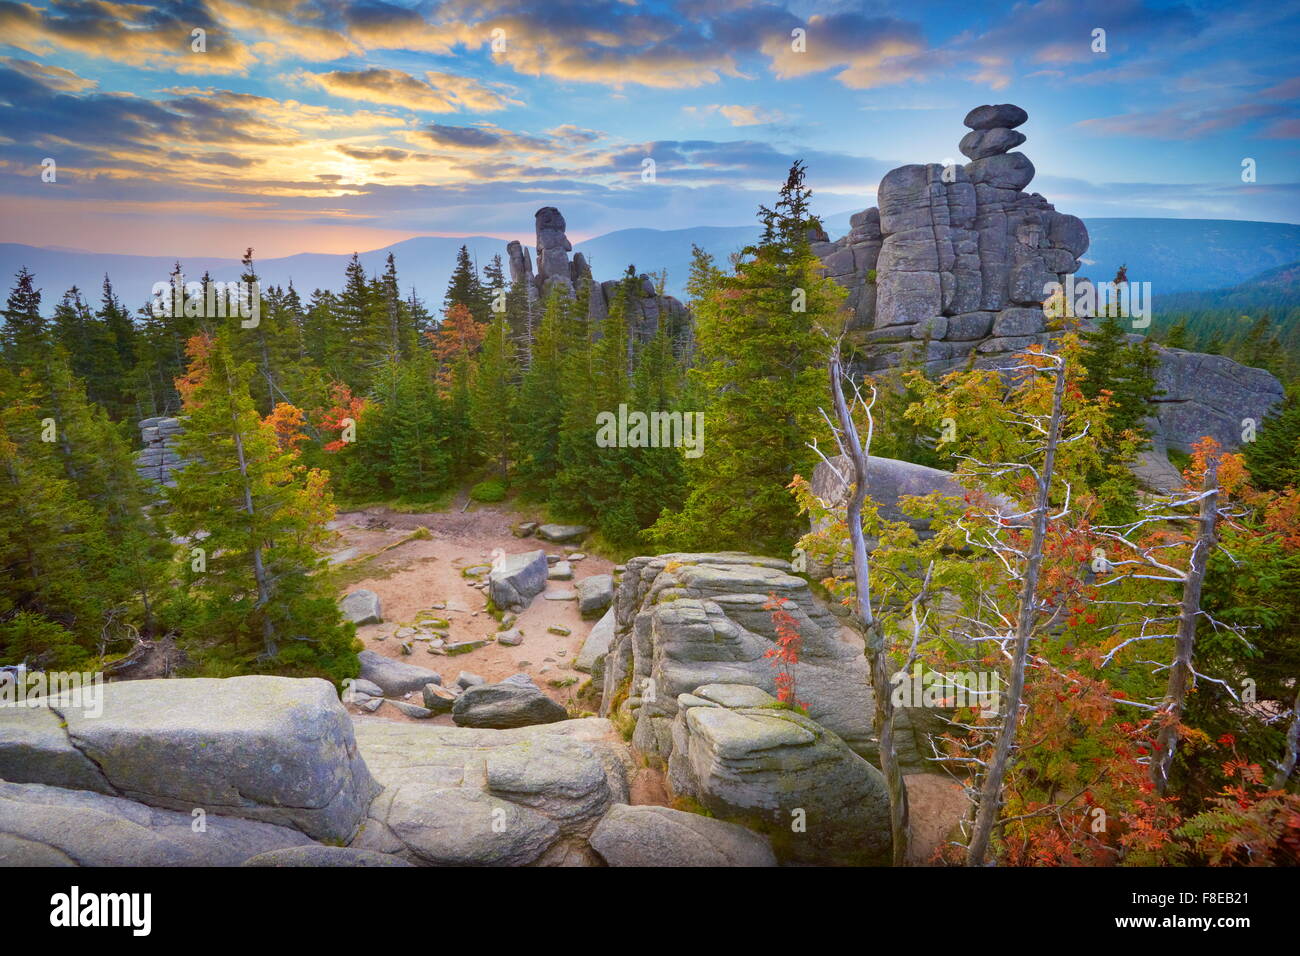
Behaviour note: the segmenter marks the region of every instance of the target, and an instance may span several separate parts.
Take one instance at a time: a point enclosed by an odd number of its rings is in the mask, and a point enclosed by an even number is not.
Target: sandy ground
[[[910,829],[908,861],[911,866],[931,864],[934,853],[943,842],[949,838],[968,806],[960,785],[943,776],[927,773],[906,775],[904,781],[907,791]]]
[[[379,595],[385,621],[357,629],[367,649],[439,672],[449,685],[463,669],[494,682],[518,672],[528,673],[543,691],[576,714],[584,709],[574,698],[589,676],[573,669],[571,664],[596,621],[580,619],[575,601],[549,601],[539,595],[514,623],[524,634],[523,644],[511,648],[494,642],[500,624],[486,612],[486,594],[461,572],[466,568],[489,564],[496,548],[510,554],[539,549],[564,557],[581,546],[557,545],[534,538],[516,538],[510,526],[536,517],[502,508],[478,504],[461,513],[459,503],[443,513],[397,513],[382,508],[340,513],[333,525],[339,535],[333,553],[348,577],[341,594],[366,587]],[[938,775],[906,776],[912,829],[911,858],[913,865],[926,864],[963,813],[966,804],[958,786]],[[450,621],[450,641],[491,639],[489,646],[451,657],[429,654],[423,642],[415,642],[413,654],[403,657],[394,633],[412,622],[424,610]],[[662,775],[642,766],[632,781],[631,803],[670,805]],[[613,571],[613,563],[586,551],[586,558],[572,563],[573,581],[549,581],[547,591],[573,590],[576,580]],[[374,715],[397,721],[412,721],[387,702]],[[405,540],[421,527],[429,530],[429,539]],[[547,632],[552,624],[570,629],[568,637]],[[434,724],[453,725],[450,714],[429,719]],[[569,686],[557,687],[550,682],[576,678]],[[435,604],[445,604],[445,610],[433,611]],[[407,699],[419,704],[418,694]]]
[[[519,513],[490,506],[470,506],[474,510],[403,514],[378,508],[339,514],[334,525],[339,534],[337,549],[350,559],[345,592],[365,588],[379,595],[385,622],[357,628],[366,649],[438,672],[449,686],[463,669],[493,682],[520,672],[528,673],[545,693],[577,712],[574,697],[588,676],[573,669],[571,665],[595,621],[580,618],[576,600],[552,601],[539,595],[513,624],[524,633],[523,644],[511,648],[494,642],[500,625],[486,610],[486,592],[472,585],[486,581],[486,574],[474,580],[461,574],[464,569],[489,564],[496,548],[508,555],[539,549],[562,557],[579,550],[579,546],[551,544],[536,538],[516,538],[510,526],[529,518]],[[424,642],[415,642],[413,654],[403,657],[394,632],[413,622],[423,610],[450,621],[449,641],[491,640],[486,647],[454,656],[430,655]],[[573,581],[549,581],[547,591],[573,590],[578,579],[614,571],[612,562],[588,553],[584,559],[571,563]],[[387,703],[375,715],[397,720],[410,720]],[[405,540],[418,528],[429,529],[430,539]],[[566,627],[571,633],[565,637],[548,632],[550,626]],[[433,723],[451,724],[450,714],[432,718]],[[356,560],[386,548],[392,548],[367,561]],[[550,682],[569,679],[571,686],[557,687]]]

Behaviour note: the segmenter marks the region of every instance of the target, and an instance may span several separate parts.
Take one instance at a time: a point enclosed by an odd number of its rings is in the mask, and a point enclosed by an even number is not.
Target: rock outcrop
[[[512,282],[528,288],[528,302],[536,305],[557,288],[566,296],[588,295],[587,317],[592,323],[604,319],[619,292],[620,280],[597,281],[583,253],[574,254],[571,260],[572,245],[566,234],[567,224],[561,212],[555,206],[538,209],[535,215],[536,251],[536,273],[530,251],[515,240],[506,245]],[[645,342],[654,336],[662,322],[674,329],[682,327],[686,313],[685,306],[673,296],[660,294],[650,276],[643,273],[637,277],[638,289],[629,299],[626,320],[635,342]]]
[[[691,797],[719,818],[743,821],[771,833],[778,858],[792,862],[843,865],[869,865],[887,862],[890,846],[889,801],[883,775],[824,726],[778,703],[775,698],[749,685],[708,684],[680,697],[672,728],[673,748],[668,762],[670,787],[675,794]]]
[[[420,865],[458,865],[599,864],[585,840],[611,806],[627,802],[631,757],[609,721],[589,718],[511,730],[477,730],[393,723],[373,718],[359,718],[355,729],[360,750],[383,790],[370,806],[369,820],[353,846],[398,856]]]
[[[889,844],[888,801],[880,775],[862,755],[875,756],[878,745],[872,725],[874,708],[861,639],[842,626],[783,560],[730,552],[638,557],[628,561],[614,603],[614,634],[602,662],[597,656],[591,670],[603,675],[601,713],[632,725],[631,740],[638,757],[667,767],[670,793],[695,801],[717,817],[770,833],[779,860],[824,863],[878,862]],[[802,639],[799,662],[793,668],[798,699],[806,704],[808,717],[775,700],[775,670],[766,654],[777,638],[769,605],[771,595],[786,599],[785,610],[793,616]],[[792,814],[805,829],[791,828]]]
[[[865,353],[855,371],[879,375],[908,361],[935,375],[972,363],[977,367],[997,367],[1011,354],[1035,343],[1049,348],[1062,326],[1047,319],[1042,308],[1051,283],[1066,284],[1079,268],[1090,241],[1081,219],[1058,211],[1041,194],[1025,192],[1036,171],[1026,155],[1015,150],[1026,138],[1017,128],[1029,119],[1024,109],[1008,104],[976,107],[964,120],[969,130],[958,146],[970,161],[963,165],[904,165],[885,174],[877,191],[879,205],[851,216],[849,233],[834,242],[819,234],[813,246],[826,274],[848,290],[849,339]],[[1185,451],[1206,433],[1232,449],[1241,443],[1245,418],[1260,422],[1282,395],[1282,385],[1266,371],[1248,368],[1225,358],[1160,348],[1158,383],[1167,393],[1153,401],[1154,444]],[[1138,475],[1151,487],[1161,489],[1173,479],[1159,452],[1145,458]]]
[[[610,867],[658,866],[691,867],[767,867],[777,865],[768,839],[744,827],[696,814],[659,806],[636,806],[614,805],[604,817],[590,837],[590,845]]]
[[[183,427],[181,420],[173,417],[155,417],[139,421],[143,449],[136,454],[136,467],[139,475],[159,490],[176,486],[174,473],[187,465],[186,460],[180,457],[176,450]]]
[[[37,783],[73,790],[87,790],[186,814],[194,810],[291,827],[316,840],[349,841],[361,823],[376,787],[357,751],[351,720],[327,681],[251,676],[226,679],[144,680],[103,685],[101,713],[55,699],[35,708],[0,708],[0,779],[15,783]]]
[[[673,747],[671,728],[679,695],[711,683],[743,684],[775,693],[775,670],[765,654],[777,640],[770,610],[763,609],[771,593],[789,600],[785,609],[795,617],[802,639],[800,662],[796,669],[799,698],[807,702],[811,718],[827,727],[860,752],[873,755],[876,744],[872,721],[874,706],[861,639],[844,627],[812,593],[805,579],[793,575],[788,561],[733,552],[715,553],[676,553],[628,560],[615,600],[615,634],[605,659],[602,715],[621,707],[635,722],[633,744],[644,754],[666,760]]]
[[[1025,154],[1010,151],[1025,140],[1014,128],[1028,119],[1020,108],[1005,105],[973,109],[965,121],[970,130],[960,146],[971,162],[962,165],[905,165],[885,174],[878,191],[879,206],[852,216],[850,233],[836,242],[816,242],[813,250],[822,258],[825,273],[850,290],[851,331],[856,342],[898,346],[872,350],[865,370],[878,371],[898,365],[906,355],[933,373],[959,367],[975,352],[982,357],[1024,347],[1047,333],[1042,308],[1046,286],[1076,272],[1089,243],[1086,228],[1079,218],[1057,212],[1041,195],[1024,192],[1035,171]]]

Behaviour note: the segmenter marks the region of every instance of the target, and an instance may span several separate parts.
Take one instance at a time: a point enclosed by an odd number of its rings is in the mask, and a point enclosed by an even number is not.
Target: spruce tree
[[[1244,457],[1255,487],[1269,491],[1280,491],[1287,487],[1300,488],[1300,386],[1291,386],[1283,404],[1260,424],[1255,441],[1246,443],[1243,448]]]
[[[223,643],[240,669],[316,674],[338,680],[357,674],[352,625],[343,625],[328,585],[313,574],[320,561],[314,548],[322,541],[333,510],[322,474],[297,467],[294,453],[280,450],[273,424],[260,420],[249,393],[250,366],[236,364],[224,337],[199,335],[190,343],[191,364],[181,385],[188,422],[178,451],[192,462],[178,474],[176,487],[169,491],[171,531],[202,551],[202,561],[188,563],[190,583],[199,596],[202,610],[198,634]],[[260,651],[255,661],[244,655],[249,641]]]
[[[444,312],[448,312],[457,305],[465,307],[478,323],[485,325],[491,320],[489,292],[484,287],[471,259],[466,246],[462,245],[458,251],[456,262],[444,299]]]
[[[21,267],[15,278],[15,283],[8,297],[4,313],[4,325],[0,332],[0,352],[13,370],[36,367],[42,360],[51,342],[49,324],[40,311],[41,293],[35,285],[35,276],[25,267]]]
[[[821,428],[818,410],[829,402],[824,359],[830,343],[823,332],[832,326],[843,291],[820,275],[820,262],[810,249],[808,232],[813,223],[802,163],[794,164],[774,208],[760,207],[761,240],[744,251],[732,275],[722,277],[715,292],[696,303],[697,363],[691,375],[707,403],[702,457],[686,460],[688,494],[682,509],[662,517],[646,535],[664,549],[754,549],[763,552],[786,554],[801,529],[798,513],[786,486],[796,474],[809,474],[816,458],[806,444]]]
[[[488,327],[473,373],[470,398],[470,422],[474,430],[479,455],[488,462],[503,480],[508,477],[509,465],[514,453],[514,408],[516,368],[514,343],[505,312],[500,312]]]

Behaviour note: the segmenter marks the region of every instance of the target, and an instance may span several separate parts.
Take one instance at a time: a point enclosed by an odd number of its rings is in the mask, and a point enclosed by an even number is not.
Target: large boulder
[[[673,747],[669,762],[669,783],[673,793],[693,798],[719,818],[745,823],[769,833],[778,857],[784,861],[830,865],[868,865],[886,862],[890,851],[889,797],[882,774],[825,727],[748,686],[705,685],[692,694],[681,694],[672,730]]]
[[[590,844],[608,865],[618,867],[668,866],[675,867],[764,867],[777,865],[768,838],[743,827],[701,815],[659,806],[638,806],[614,805],[605,816],[590,837]]]
[[[459,726],[478,728],[512,728],[556,722],[567,718],[567,711],[562,705],[546,696],[527,674],[519,673],[494,684],[484,683],[467,688],[457,699],[452,708],[453,721]]]
[[[348,840],[361,822],[376,787],[356,749],[351,720],[328,681],[249,675],[228,679],[142,680],[104,685],[101,712],[68,706],[56,698],[37,710],[47,712],[35,720],[27,709],[0,708],[0,739],[10,743],[0,751],[0,778],[92,790],[161,808],[233,816],[293,827],[318,840]],[[66,738],[62,746],[50,732],[51,717]]]
[[[579,611],[584,616],[594,615],[603,611],[611,605],[613,598],[613,577],[609,574],[598,574],[578,581],[576,587],[578,595]]]
[[[1209,435],[1226,448],[1239,448],[1249,419],[1258,428],[1272,409],[1284,399],[1284,388],[1270,372],[1242,365],[1224,356],[1195,353],[1178,349],[1158,348],[1160,362],[1156,375],[1158,394],[1153,403],[1163,442],[1170,448],[1189,453],[1200,438]]]
[[[616,631],[605,660],[601,713],[606,716],[617,709],[634,720],[633,743],[642,753],[663,760],[672,750],[671,726],[678,709],[678,696],[710,683],[744,684],[774,693],[776,669],[767,654],[778,638],[771,611],[765,608],[772,594],[788,599],[785,609],[794,616],[802,641],[798,677],[799,697],[807,702],[811,715],[863,753],[875,753],[876,738],[872,723],[874,703],[861,639],[838,621],[786,561],[734,552],[678,553],[630,559],[616,597]]]
[[[604,663],[615,634],[615,610],[611,606],[593,627],[574,661],[574,669],[591,675],[594,688],[599,692],[603,689]]]
[[[360,717],[355,725],[359,747],[383,790],[370,806],[370,820],[352,846],[400,856],[412,862],[427,865],[506,865],[564,863],[599,864],[585,840],[612,805],[628,801],[628,778],[635,765],[617,732],[607,720],[589,718],[508,730],[482,730],[396,723]]]
[[[0,866],[236,866],[259,854],[318,846],[297,829],[212,813],[159,809],[128,799],[77,789],[0,781]]]
[[[360,678],[378,687],[385,697],[401,697],[408,693],[421,691],[427,684],[442,684],[441,675],[429,669],[406,663],[371,650],[363,650],[358,655],[361,665]]]
[[[548,564],[545,552],[540,549],[504,557],[494,566],[489,576],[489,597],[498,608],[508,611],[519,611],[525,609],[536,595],[545,590],[548,577]]]
[[[367,589],[361,589],[347,594],[340,603],[340,610],[344,618],[360,626],[381,623],[383,619],[380,599],[376,593]]]
[[[536,533],[539,538],[555,543],[566,543],[579,541],[590,533],[590,527],[582,525],[544,524],[539,526]]]

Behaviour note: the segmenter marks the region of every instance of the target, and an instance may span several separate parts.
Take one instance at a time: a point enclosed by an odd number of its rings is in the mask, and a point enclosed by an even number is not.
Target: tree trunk
[[[1058,367],[1044,460],[1040,476],[1030,548],[1020,597],[1016,628],[1016,637],[1007,696],[1007,712],[982,784],[976,817],[967,856],[967,865],[980,866],[984,864],[993,829],[1001,807],[1003,784],[1018,727],[1030,641],[1035,628],[1038,607],[1037,590],[1050,505],[1050,490],[1060,432],[1065,376],[1064,361]]]
[[[262,611],[262,630],[264,645],[264,653],[267,658],[274,657],[278,651],[274,631],[267,609],[271,598],[269,585],[263,559],[261,543],[255,540],[251,546],[251,551],[256,584],[258,593],[258,606]],[[237,417],[232,411],[232,431],[243,488],[244,504],[246,512],[251,518],[255,514],[248,474],[247,463]]]
[[[867,466],[870,437],[864,450],[843,393],[838,344],[831,355],[829,370],[836,415],[854,471],[854,487],[846,509],[846,518],[852,549],[856,610],[865,627],[879,738],[880,763],[889,795],[893,866],[906,866],[909,835],[909,813],[906,789],[894,745],[894,710],[891,693],[890,662],[883,629],[875,618],[871,604],[869,560],[861,523],[862,508],[867,494]]]
[[[1284,789],[1297,764],[1297,758],[1300,751],[1300,679],[1297,679],[1297,694],[1293,704],[1293,717],[1287,736],[1287,741],[1282,761],[1278,764],[1278,771],[1272,783],[1273,789],[1278,790]]]
[[[1168,783],[1168,776],[1178,741],[1178,730],[1192,673],[1192,660],[1200,609],[1202,588],[1209,558],[1217,543],[1215,523],[1219,493],[1217,480],[1218,460],[1211,457],[1207,464],[1198,519],[1199,530],[1191,555],[1184,583],[1174,661],[1170,669],[1164,701],[1157,717],[1161,724],[1150,766],[1152,780],[1158,795],[1164,796]]]

